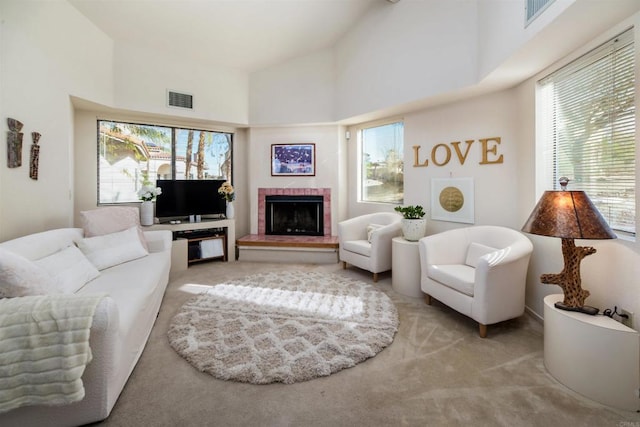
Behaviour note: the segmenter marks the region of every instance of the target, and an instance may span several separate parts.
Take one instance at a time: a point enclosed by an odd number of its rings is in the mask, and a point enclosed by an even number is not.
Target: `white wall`
[[[495,94],[471,99],[461,102],[408,114],[404,118],[404,205],[418,204],[423,206],[427,212],[428,224],[427,233],[432,234],[446,229],[464,226],[468,224],[431,220],[431,178],[473,178],[475,198],[475,224],[490,224],[519,228],[525,220],[518,213],[514,201],[518,194],[518,173],[519,143],[516,124],[517,112],[513,107],[515,98],[513,91],[504,91]],[[357,189],[357,125],[350,128],[352,136],[349,146],[349,192],[349,217],[379,210],[392,211],[393,205],[357,202]],[[479,139],[501,137],[500,145],[489,143],[497,146],[497,154],[488,154],[487,159],[494,162],[502,155],[503,163],[479,164],[482,160],[482,146]],[[432,150],[439,144],[446,144],[452,152],[451,160],[444,166],[434,164],[431,157]],[[474,140],[462,165],[450,143],[461,141],[461,150],[465,154],[467,140]],[[415,166],[413,146],[420,146],[418,164],[422,165],[428,160],[428,166]],[[440,147],[436,149],[437,163],[442,163],[445,149]]]
[[[423,204],[431,215],[431,178],[457,178],[470,177],[474,179],[475,206],[475,223],[483,225],[501,225],[518,229],[524,220],[519,217],[513,201],[518,194],[518,157],[519,143],[516,125],[517,111],[513,108],[514,94],[509,90],[407,115],[405,119],[405,204]],[[436,166],[431,157],[431,152],[437,144],[447,144],[452,152],[451,160],[446,165]],[[461,141],[460,149],[464,152],[467,140],[474,140],[462,165],[450,142]],[[495,147],[496,153],[486,153],[489,164],[481,164],[484,154],[480,139],[499,138],[501,143],[489,141],[488,148]],[[429,221],[428,232],[432,233],[465,224],[446,224],[441,221]],[[429,160],[428,167],[415,167],[412,146],[420,146],[419,165]],[[444,149],[440,146],[436,151],[441,164]]]
[[[0,241],[37,231],[71,225],[73,216],[73,116],[70,95],[76,95],[107,103],[112,102],[113,86],[113,43],[66,2],[3,0],[0,4],[0,14],[2,18],[2,49],[0,53],[2,68],[0,79],[1,94],[0,115],[4,120],[3,135],[8,129],[5,119],[10,116],[24,123],[23,134],[22,167],[10,169],[6,167],[6,144],[0,144],[0,158],[4,159],[0,172]],[[40,145],[39,180],[29,179],[29,157],[32,131],[41,133]]]
[[[233,144],[233,182],[236,195],[235,205],[236,239],[250,233],[250,217],[251,207],[255,200],[250,198],[251,194],[249,190],[249,185],[252,174],[252,170],[248,166],[251,147],[248,140],[249,129],[235,129]]]
[[[340,214],[339,201],[345,188],[341,185],[341,175],[344,169],[341,165],[345,162],[343,158],[344,134],[342,126],[325,126],[271,127],[249,129],[248,134],[248,161],[245,166],[250,172],[248,185],[250,209],[250,232],[256,235],[258,231],[258,188],[331,188],[332,206],[331,212],[332,220],[332,234],[336,235],[338,218]],[[271,144],[285,144],[316,143],[316,176],[297,177],[293,176],[271,176]]]
[[[334,92],[333,53],[331,49],[321,50],[260,71],[250,74],[249,121],[254,126],[267,125],[311,123],[334,122],[334,116],[333,106]]]
[[[256,125],[308,123],[318,123],[342,120],[454,90],[476,83],[477,68],[476,17],[476,1],[463,0],[454,2],[414,1],[403,1],[395,4],[382,2],[375,6],[332,48],[301,57],[251,74],[250,79],[250,123]]]
[[[187,59],[118,42],[115,46],[114,72],[115,76],[115,104],[118,108],[147,113],[167,115],[192,119],[209,120],[221,123],[244,125],[248,124],[248,73],[239,70],[197,63]],[[167,90],[193,95],[193,110],[167,106]]]
[[[97,127],[98,113],[90,111],[76,110],[74,113],[74,130],[75,174],[76,178],[74,184],[74,215],[77,227],[78,215],[79,211],[95,209],[97,206],[97,168],[98,160],[97,137]]]
[[[528,26],[524,27],[524,2],[493,0],[484,0],[479,2],[478,15],[479,22],[478,43],[478,84],[484,88],[511,87],[518,84],[582,47],[587,42],[640,10],[640,0],[616,0],[614,8],[611,1],[603,0],[584,1],[568,0],[555,0]]]
[[[476,1],[435,2],[431,1],[402,1],[395,4],[385,4],[372,10],[336,46],[336,119],[342,119],[409,102],[457,89],[475,83],[476,69]]]
[[[574,0],[555,0],[531,23],[525,28],[525,2],[497,0],[483,0],[478,3],[478,19],[480,23],[478,27],[478,74],[479,80],[494,71],[501,63],[507,59],[538,33],[542,29],[548,25],[576,1]]]
[[[256,125],[290,124],[338,121],[349,123],[383,117],[440,103],[442,98],[453,100],[513,86],[562,57],[592,37],[637,10],[640,4],[637,0],[617,0],[615,9],[608,1],[555,0],[542,14],[525,28],[524,1],[487,0],[479,1],[405,0],[395,4],[379,1],[332,48],[294,59],[251,74],[250,79],[250,123]]]

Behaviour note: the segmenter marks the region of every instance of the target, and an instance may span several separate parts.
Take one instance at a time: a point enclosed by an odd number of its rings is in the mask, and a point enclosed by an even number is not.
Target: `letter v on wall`
[[[460,141],[452,142],[451,144],[454,148],[457,156],[461,165],[464,165],[465,162],[470,150],[471,145],[473,144],[474,140],[467,140],[465,141],[466,147],[466,151],[465,149],[464,154],[461,152],[460,147],[461,142]]]

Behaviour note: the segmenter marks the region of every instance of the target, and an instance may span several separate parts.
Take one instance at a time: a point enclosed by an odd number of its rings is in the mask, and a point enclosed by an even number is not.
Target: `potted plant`
[[[426,213],[421,205],[410,205],[408,206],[396,206],[394,210],[402,214],[403,215],[402,224],[403,237],[409,241],[417,241],[425,235],[426,229],[426,220],[424,217]]]

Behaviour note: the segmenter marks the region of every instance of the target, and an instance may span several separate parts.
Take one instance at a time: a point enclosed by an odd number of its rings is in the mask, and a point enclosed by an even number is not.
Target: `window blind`
[[[559,189],[558,177],[565,176],[571,179],[568,190],[584,190],[614,230],[635,235],[635,199],[636,191],[635,168],[635,80],[633,30],[631,29],[607,42],[568,65],[539,81],[540,87],[539,97],[542,128],[541,136],[545,142],[545,158],[550,188]]]

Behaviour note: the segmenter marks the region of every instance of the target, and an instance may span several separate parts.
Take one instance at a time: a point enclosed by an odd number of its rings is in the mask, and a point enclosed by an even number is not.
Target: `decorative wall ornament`
[[[432,147],[430,153],[422,160],[420,153],[421,146],[417,145],[413,146],[414,160],[413,167],[429,167],[429,161],[436,166],[445,166],[451,161],[457,161],[460,165],[464,165],[476,140],[465,140],[463,147],[461,141],[455,141],[448,144],[442,143],[437,144]],[[504,156],[497,151],[501,142],[501,137],[492,137],[479,139],[481,160],[477,163],[481,165],[494,164],[502,164],[504,161]]]
[[[7,118],[7,121],[9,129],[7,137],[7,159],[9,168],[14,168],[22,166],[22,143],[23,133],[20,133],[24,123],[12,118]]]
[[[41,134],[37,132],[32,132],[31,134],[33,142],[31,146],[30,167],[29,175],[31,179],[38,180],[38,175],[39,155],[40,147],[38,144]]]
[[[458,178],[436,179],[432,179],[431,198],[431,218],[435,220],[442,220],[447,221],[473,224],[475,222],[474,211],[474,183],[473,178]]]

